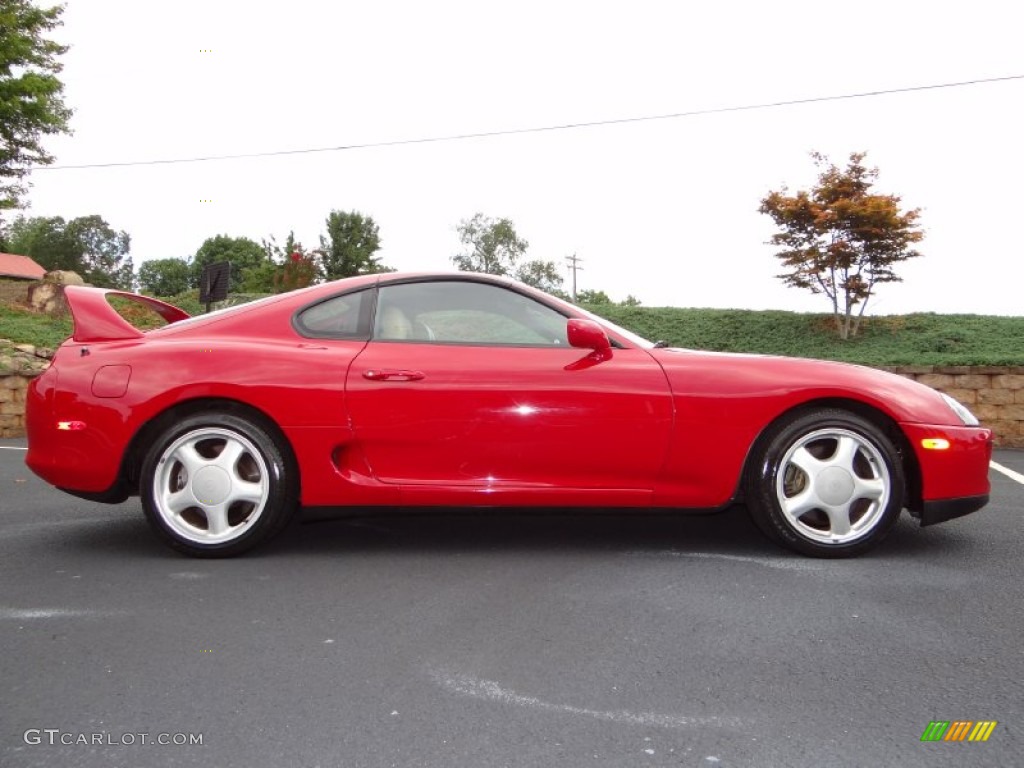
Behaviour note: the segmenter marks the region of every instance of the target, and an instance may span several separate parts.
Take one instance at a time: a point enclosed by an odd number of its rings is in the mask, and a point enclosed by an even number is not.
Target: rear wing
[[[108,296],[115,296],[138,303],[154,311],[170,324],[190,317],[186,312],[171,305],[153,298],[112,289],[78,286],[66,286],[64,294],[74,321],[73,341],[81,343],[88,343],[142,338],[145,334],[120,316],[108,300]]]

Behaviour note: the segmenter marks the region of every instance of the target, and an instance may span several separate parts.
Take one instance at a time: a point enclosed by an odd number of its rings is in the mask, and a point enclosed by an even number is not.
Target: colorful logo
[[[935,742],[939,741],[956,742],[968,741],[973,742],[987,742],[998,722],[994,721],[931,721],[926,728],[920,739],[923,742]]]

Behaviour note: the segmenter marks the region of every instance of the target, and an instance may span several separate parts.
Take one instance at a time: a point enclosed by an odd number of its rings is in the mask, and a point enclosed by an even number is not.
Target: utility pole
[[[583,261],[574,254],[572,256],[566,257],[566,261],[572,274],[572,301],[575,303],[577,299],[577,271],[583,271],[583,268],[579,266],[579,263]]]

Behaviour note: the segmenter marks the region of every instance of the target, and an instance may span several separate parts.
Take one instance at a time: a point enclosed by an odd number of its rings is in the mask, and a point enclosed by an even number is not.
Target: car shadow
[[[654,515],[643,512],[604,512],[552,510],[528,511],[440,509],[432,512],[392,513],[328,520],[311,520],[292,526],[285,537],[270,547],[282,550],[335,551],[409,551],[438,553],[494,551],[659,551],[686,543],[687,547],[731,552],[764,549],[766,542],[742,509],[707,515]]]
[[[527,553],[568,552],[655,553],[672,552],[751,557],[804,558],[771,542],[756,528],[743,507],[739,506],[712,515],[668,514],[550,510],[539,512],[442,509],[410,513],[390,512],[317,520],[296,520],[277,539],[244,555],[246,559],[358,554],[396,556],[406,554],[446,556],[457,553]],[[160,543],[136,505],[128,501],[117,516],[83,521],[78,524],[41,530],[22,543],[23,547],[53,553],[97,553],[125,558],[160,559],[184,557]],[[970,553],[976,546],[968,527],[938,526],[922,529],[904,514],[881,545],[860,558],[901,559]]]
[[[768,540],[755,526],[744,507],[736,506],[719,513],[699,515],[616,511],[596,514],[588,511],[545,510],[541,512],[490,510],[443,510],[405,514],[393,513],[324,520],[310,520],[292,525],[281,538],[252,554],[272,557],[283,553],[395,553],[440,554],[487,552],[584,552],[655,553],[667,551],[750,557],[804,558]],[[971,536],[938,527],[924,529],[904,514],[880,546],[861,557],[905,558],[928,557],[943,552],[971,550]]]

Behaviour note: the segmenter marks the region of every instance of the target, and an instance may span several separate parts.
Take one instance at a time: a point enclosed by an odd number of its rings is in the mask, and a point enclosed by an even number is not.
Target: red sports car
[[[28,392],[28,466],[43,479],[70,493],[98,501],[119,502],[136,493],[155,532],[173,548],[195,556],[235,556],[274,536],[300,508],[549,507],[656,509],[705,512],[744,503],[761,529],[774,541],[810,556],[839,557],[861,553],[883,538],[904,507],[925,526],[967,514],[987,504],[992,437],[962,404],[897,375],[831,362],[674,349],[642,338],[554,297],[506,279],[474,274],[389,274],[343,279],[193,318],[155,299],[93,288],[66,288],[76,330]],[[169,323],[144,333],[124,320],[107,299],[114,295],[147,304]]]

